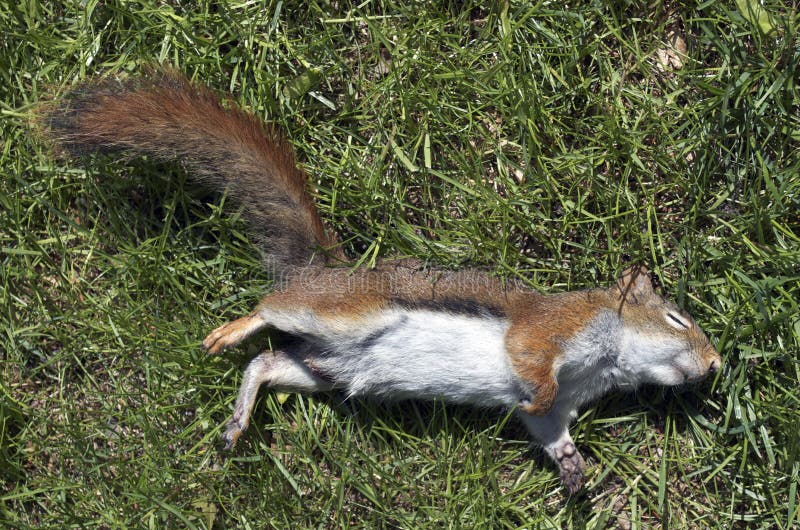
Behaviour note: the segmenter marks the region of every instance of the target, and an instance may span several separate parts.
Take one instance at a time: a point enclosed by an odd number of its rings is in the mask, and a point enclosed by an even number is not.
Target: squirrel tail
[[[265,256],[266,263],[277,276],[308,265],[319,265],[323,258],[316,247],[332,247],[337,240],[326,231],[306,187],[306,175],[297,167],[292,149],[279,134],[230,101],[225,104],[211,90],[194,84],[178,72],[159,69],[123,81],[103,80],[87,83],[72,90],[60,101],[46,108],[40,117],[40,128],[44,134],[70,155],[77,156],[96,152],[138,156],[143,155],[165,162],[180,162],[196,180],[217,190],[226,192],[241,209],[243,215]]]

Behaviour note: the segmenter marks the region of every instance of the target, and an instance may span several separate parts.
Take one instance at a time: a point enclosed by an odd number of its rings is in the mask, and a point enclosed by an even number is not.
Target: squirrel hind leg
[[[324,379],[301,360],[289,353],[282,351],[265,351],[253,359],[245,370],[236,403],[233,416],[229,421],[222,437],[227,450],[232,448],[249,425],[251,415],[260,385],[266,383],[272,388],[304,392],[311,392],[331,390],[334,386],[332,382]]]
[[[246,316],[227,323],[213,330],[203,341],[203,348],[207,350],[210,354],[219,354],[223,350],[236,346],[248,337],[267,326],[269,324],[255,312]]]

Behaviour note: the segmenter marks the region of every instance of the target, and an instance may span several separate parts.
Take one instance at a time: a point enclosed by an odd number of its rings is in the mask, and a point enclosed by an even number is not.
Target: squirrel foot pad
[[[582,457],[572,442],[568,442],[555,449],[554,455],[559,465],[561,482],[570,494],[574,494],[582,487],[584,480],[584,475],[585,463]]]
[[[223,350],[237,345],[246,338],[265,326],[267,324],[256,314],[252,314],[227,323],[212,331],[203,341],[203,347],[211,354],[219,354]]]

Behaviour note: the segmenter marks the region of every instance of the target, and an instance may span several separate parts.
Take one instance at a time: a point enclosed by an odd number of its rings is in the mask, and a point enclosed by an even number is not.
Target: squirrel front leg
[[[553,360],[557,352],[553,347],[540,347],[532,350],[519,351],[511,354],[512,365],[518,376],[528,384],[533,390],[532,395],[519,400],[518,406],[521,411],[532,416],[543,416],[549,413],[555,401],[559,387],[558,382],[553,371]]]
[[[585,461],[578,451],[568,430],[571,411],[562,409],[562,407],[556,406],[546,416],[532,416],[521,412],[519,416],[530,433],[542,445],[544,450],[559,468],[559,476],[564,487],[572,494],[576,493],[582,486],[584,482]]]
[[[528,319],[518,317],[507,333],[506,342],[506,348],[510,362],[516,375],[531,389],[531,395],[523,397],[518,404],[519,411],[532,416],[543,416],[549,413],[555,402],[559,388],[554,369],[554,363],[563,353],[558,341],[553,337],[553,329],[544,325],[540,322],[532,322]]]
[[[533,416],[544,416],[551,410],[558,392],[558,384],[554,377],[550,376],[546,376],[535,383],[535,393],[530,397],[521,399],[518,404],[519,409],[526,414]]]

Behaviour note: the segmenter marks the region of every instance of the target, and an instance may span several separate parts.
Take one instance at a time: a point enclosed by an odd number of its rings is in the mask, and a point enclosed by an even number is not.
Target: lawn
[[[29,1],[0,3],[0,514],[0,526],[11,528],[796,528],[800,523],[800,315],[800,14],[796,2],[743,0],[712,2],[574,2],[571,7],[545,2],[125,2]],[[256,341],[220,358],[205,356],[199,343],[209,330],[250,310],[271,284],[240,218],[223,197],[194,187],[178,166],[100,158],[71,161],[56,157],[29,125],[38,105],[94,75],[128,76],[153,63],[172,65],[281,128],[297,151],[325,220],[343,237],[348,255],[367,266],[386,256],[411,256],[445,269],[475,267],[548,293],[609,284],[632,261],[649,264],[663,292],[693,315],[723,355],[724,370],[701,384],[679,389],[644,388],[634,394],[613,393],[583,411],[572,432],[589,465],[585,490],[571,497],[560,486],[556,469],[529,443],[521,424],[500,412],[422,402],[384,404],[345,399],[340,395],[299,396],[262,391],[251,427],[231,454],[221,451],[218,439],[233,403],[242,368],[259,346]]]

